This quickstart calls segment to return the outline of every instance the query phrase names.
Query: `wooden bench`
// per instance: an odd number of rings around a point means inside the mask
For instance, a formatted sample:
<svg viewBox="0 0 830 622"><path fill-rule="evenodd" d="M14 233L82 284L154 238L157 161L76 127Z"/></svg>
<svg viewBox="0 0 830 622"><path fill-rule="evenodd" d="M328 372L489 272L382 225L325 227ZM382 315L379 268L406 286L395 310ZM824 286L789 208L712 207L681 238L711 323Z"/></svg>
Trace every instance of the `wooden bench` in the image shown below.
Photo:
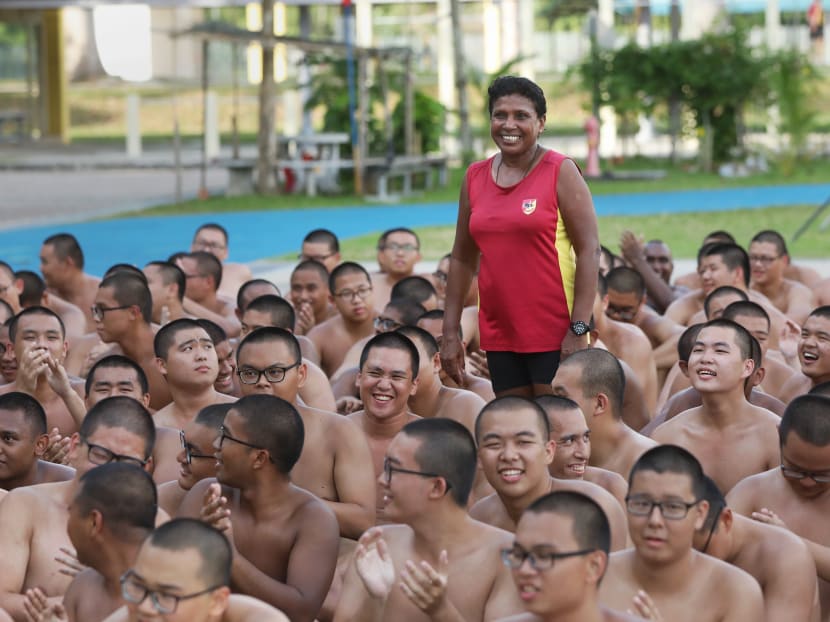
<svg viewBox="0 0 830 622"><path fill-rule="evenodd" d="M341 169L351 169L354 165L351 160L311 160L281 159L274 162L275 169L277 176L289 170L299 174L294 192L304 191L307 196L315 196L321 191L329 193L339 190L331 185ZM255 190L254 183L254 172L257 163L255 159L235 159L219 162L228 170L229 178L225 195L230 197L253 194Z"/></svg>
<svg viewBox="0 0 830 622"><path fill-rule="evenodd" d="M390 160L383 158L367 158L366 163L366 182L367 194L380 201L393 200L400 196L411 196L415 188L414 182L418 178L423 179L419 190L428 190L438 185L445 186L448 181L448 158L444 156L398 156ZM402 185L400 193L390 193L390 181L394 179L401 179Z"/></svg>
<svg viewBox="0 0 830 622"><path fill-rule="evenodd" d="M25 135L26 114L22 111L14 110L0 111L0 142L23 142Z"/></svg>

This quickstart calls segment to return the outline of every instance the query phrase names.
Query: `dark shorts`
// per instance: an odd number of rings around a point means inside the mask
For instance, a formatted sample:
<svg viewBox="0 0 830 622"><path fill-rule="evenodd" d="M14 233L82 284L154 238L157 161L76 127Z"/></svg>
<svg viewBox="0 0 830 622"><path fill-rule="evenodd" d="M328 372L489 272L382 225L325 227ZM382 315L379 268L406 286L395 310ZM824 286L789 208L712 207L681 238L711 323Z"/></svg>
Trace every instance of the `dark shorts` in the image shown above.
<svg viewBox="0 0 830 622"><path fill-rule="evenodd" d="M494 392L497 393L524 386L539 385L550 385L557 371L560 360L560 351L550 351L535 353L520 353L509 351L498 351L496 352L487 352L487 360Z"/></svg>

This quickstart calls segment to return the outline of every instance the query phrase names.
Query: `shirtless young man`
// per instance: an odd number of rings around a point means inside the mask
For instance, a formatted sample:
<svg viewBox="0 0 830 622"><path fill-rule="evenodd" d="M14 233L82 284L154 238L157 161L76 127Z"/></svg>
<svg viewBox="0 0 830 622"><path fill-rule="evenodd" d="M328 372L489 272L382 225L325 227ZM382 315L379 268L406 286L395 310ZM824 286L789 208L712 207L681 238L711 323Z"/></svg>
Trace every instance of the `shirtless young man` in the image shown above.
<svg viewBox="0 0 830 622"><path fill-rule="evenodd" d="M376 310L380 311L392 298L391 292L394 285L404 278L414 275L415 265L421 260L420 249L420 242L416 233L410 229L404 228L395 228L386 231L380 236L377 246L377 259L379 271L371 275L371 284L374 291L373 302Z"/></svg>
<svg viewBox="0 0 830 622"><path fill-rule="evenodd" d="M292 482L322 498L337 517L342 536L355 539L374 523L375 494L374 489L374 474L368 445L359 427L352 422L336 414L308 407L297 398L306 378L306 365L301 359L297 339L288 331L274 327L264 327L251 332L238 346L237 361L242 396L259 394L276 396L290 402L300 412L305 430L305 441L302 453L292 471Z"/></svg>
<svg viewBox="0 0 830 622"><path fill-rule="evenodd" d="M547 494L538 499L525 510L518 524L513 545L502 552L503 561L512 571L514 582L528 612L503 619L503 622L634 622L641 619L600 605L598 592L610 555L611 533L607 518L599 504L583 494L570 491L560 491Z"/></svg>
<svg viewBox="0 0 830 622"><path fill-rule="evenodd" d="M51 610L63 613L67 622L100 622L124 604L120 578L130 568L142 542L152 531L156 522L157 494L152 479L143 469L130 464L110 463L90 471L80 478L77 491L68 507L67 532L74 548L78 561L86 567L70 583L61 605ZM30 596L30 602L36 610L47 603L41 594Z"/></svg>
<svg viewBox="0 0 830 622"><path fill-rule="evenodd" d="M218 374L218 360L214 345L207 332L195 320L181 319L167 324L157 332L154 343L156 362L159 371L167 381L172 398L171 403L154 414L156 425L182 429L186 423L193 420L199 411L210 404L234 402L236 398L217 392L213 386Z"/></svg>
<svg viewBox="0 0 830 622"><path fill-rule="evenodd" d="M40 253L40 269L47 286L61 298L77 307L85 314L88 332L95 330L95 321L90 310L94 302L100 279L84 273L84 256L76 238L69 233L58 233L44 240Z"/></svg>
<svg viewBox="0 0 830 622"><path fill-rule="evenodd" d="M552 385L554 394L572 399L578 404L584 415L591 433L592 451L589 464L617 473L623 477L627 477L635 461L647 450L656 445L654 441L636 432L624 423L621 417L625 377L619 361L609 352L595 348L575 352L561 363Z"/></svg>
<svg viewBox="0 0 830 622"><path fill-rule="evenodd" d="M597 333L609 352L619 359L623 360L633 369L643 388L645 400L649 417L653 417L656 407L658 390L657 381L657 369L651 343L643 331L635 325L615 320L606 314L608 303L608 291L605 278L600 275L598 279L598 293L594 301L593 318Z"/></svg>
<svg viewBox="0 0 830 622"><path fill-rule="evenodd" d="M819 578L822 620L830 620L830 564L827 560L830 541L826 527L826 518L830 509L830 398L816 395L805 395L796 398L788 405L779 427L780 447L780 464L766 472L749 477L734 487L727 496L727 502L734 512L773 525L784 526L803 539L813 555Z"/></svg>
<svg viewBox="0 0 830 622"><path fill-rule="evenodd" d="M63 366L67 349L63 324L55 313L44 307L29 307L13 318L9 326L9 337L14 346L18 369L15 381L0 388L0 394L21 391L34 397L45 410L48 430L56 428L63 437L77 431L78 408L83 409L79 392L80 386L69 379Z"/></svg>
<svg viewBox="0 0 830 622"><path fill-rule="evenodd" d="M125 397L113 397L102 401L90 410L83 422L80 431L72 436L70 462L76 470L73 480L23 487L9 492L0 503L0 548L3 552L3 571L0 575L0 608L6 609L17 622L27 620L24 605L26 590L38 587L53 603L61 599L72 578L60 572L61 565L54 559L62 547L71 547L66 530L68 508L77 490L80 478L87 472L99 465L114 461L131 463L149 470L155 432L152 419L146 409L133 399Z"/></svg>
<svg viewBox="0 0 830 622"><path fill-rule="evenodd" d="M801 620L805 622L818 622L820 616L815 564L808 548L797 536L785 530L771 527L735 513L729 508L724 497L713 480L705 476L705 489L703 497L709 504L707 516L702 528L695 535L694 545L697 550L727 562L747 572L757 580L763 592L766 622L777 622L783 620Z"/></svg>
<svg viewBox="0 0 830 622"><path fill-rule="evenodd" d="M232 404L212 404L200 410L194 420L186 424L183 430L179 430L180 449L176 459L179 469L177 477L158 486L158 505L171 516L175 516L181 503L190 489L201 480L216 477L216 463L213 445L226 415Z"/></svg>
<svg viewBox="0 0 830 622"><path fill-rule="evenodd" d="M216 223L202 224L196 231L191 244L191 252L203 251L213 254L222 264L222 276L219 285L219 293L231 299L235 298L241 285L252 278L251 270L244 264L228 262L229 250L229 238L227 230L222 226Z"/></svg>
<svg viewBox="0 0 830 622"><path fill-rule="evenodd" d="M368 342L362 354L357 382L363 409L347 416L357 424L368 441L375 475L380 475L383 470L383 461L390 443L405 425L420 418L408 410L408 399L416 392L418 385L417 375L420 364L418 350L409 339L393 332L376 335ZM384 521L382 496L378 493L376 503L376 514L378 522ZM378 483L379 493L383 490Z"/></svg>
<svg viewBox="0 0 830 622"><path fill-rule="evenodd" d="M252 279L244 283L240 288L236 298L236 305L235 314L237 319L241 320L242 315L250 302L259 297L265 295L271 295L282 296L276 285L269 280L256 278L258 279Z"/></svg>
<svg viewBox="0 0 830 622"><path fill-rule="evenodd" d="M619 473L588 465L591 454L591 432L577 403L568 398L554 395L543 395L534 399L545 411L550 425L551 437L555 444L554 458L549 467L550 475L558 479L576 479L588 481L602 487L610 493L624 506L627 489L627 481Z"/></svg>
<svg viewBox="0 0 830 622"><path fill-rule="evenodd" d="M631 471L627 501L629 533L635 547L611 555L609 566L600 591L600 602L610 607L623 610L633 606L640 612L645 600L659 612L659 616L645 616L675 622L746 622L763 620L763 597L758 583L742 570L694 550L692 545L696 532L702 528L708 511L708 503L704 498L703 472L699 463L689 452L673 444L653 448L641 456Z"/></svg>
<svg viewBox="0 0 830 622"><path fill-rule="evenodd" d="M644 244L641 238L630 231L624 231L621 236L620 243L620 248L623 258L643 277L648 295L648 305L661 315L672 302L687 292L689 288L676 284L672 286L671 279L674 266L670 248L661 240L650 240Z"/></svg>
<svg viewBox="0 0 830 622"><path fill-rule="evenodd" d="M295 334L304 335L318 324L333 317L337 314L337 309L332 305L328 283L329 274L325 267L322 263L312 260L307 260L299 263L292 272L290 278L290 299L296 311L296 321L294 329Z"/></svg>
<svg viewBox="0 0 830 622"><path fill-rule="evenodd" d="M405 426L386 448L383 471L378 478L384 492L385 514L394 524L371 529L362 536L346 576L344 589L335 614L335 622L392 620L403 622L431 620L493 620L520 612L522 608L506 567L500 561L500 550L513 544L509 533L474 520L465 511L476 468L476 450L472 436L460 423L442 418L417 420Z"/></svg>
<svg viewBox="0 0 830 622"><path fill-rule="evenodd" d="M584 493L598 503L609 518L612 530L612 549L617 550L625 547L626 537L625 516L620 505L611 494L593 483L571 479L557 479L550 476L548 469L555 451L555 443L550 440L550 429L546 413L538 404L526 398L511 396L497 398L482 410L476 422L476 435L479 462L487 479L496 492L476 503L470 510L470 516L488 524L513 532L523 511L534 501L548 492L566 490Z"/></svg>
<svg viewBox="0 0 830 622"><path fill-rule="evenodd" d="M777 427L779 420L771 411L753 405L746 399L745 386L754 371L754 362L752 358L752 336L742 327L729 320L720 319L709 322L698 333L689 361L689 374L694 388L700 393L702 405L682 413L657 428L651 437L659 443L672 443L685 448L699 460L710 477L724 490L729 490L744 477L767 470L779 463Z"/></svg>
<svg viewBox="0 0 830 622"><path fill-rule="evenodd" d="M186 278L184 272L175 264L164 261L154 261L147 264L143 269L152 298L152 321L157 324L163 325L173 320L188 317L188 314L184 311L183 304L186 286Z"/></svg>
<svg viewBox="0 0 830 622"><path fill-rule="evenodd" d="M49 482L65 481L73 478L75 472L71 468L46 461L42 459L49 443L46 415L43 409L36 399L27 394L19 392L12 392L0 395L0 489L8 491L16 488Z"/></svg>
<svg viewBox="0 0 830 622"><path fill-rule="evenodd" d="M736 302L748 302L749 298L746 292L736 287L726 285L717 287L708 294L704 299L703 308L706 322L721 317L726 307Z"/></svg>
<svg viewBox="0 0 830 622"><path fill-rule="evenodd" d="M261 599L283 610L293 622L310 622L316 618L334 573L338 547L338 527L336 517L319 498L291 483L290 472L301 454L304 443L304 428L301 416L289 402L269 395L250 395L242 398L228 411L215 444L217 463L217 480L204 480L196 484L181 503L179 516L198 517L224 532L233 550L230 585L234 591Z"/></svg>
<svg viewBox="0 0 830 622"><path fill-rule="evenodd" d="M830 304L817 308L812 311L802 327L800 339L798 343L798 356L802 374L794 374L781 389L781 398L785 403L800 395L808 392L811 388L830 380Z"/></svg>
<svg viewBox="0 0 830 622"><path fill-rule="evenodd" d="M765 230L756 234L752 239L748 249L751 273L750 287L766 296L777 309L797 323L801 325L815 306L814 292L802 283L784 277L789 261L789 256L784 238L777 231Z"/></svg>
<svg viewBox="0 0 830 622"><path fill-rule="evenodd" d="M308 233L303 240L300 253L298 257L299 261L307 261L312 260L321 263L326 269L329 274L340 264L341 260L339 241L336 235L332 232L326 229L315 229Z"/></svg>
<svg viewBox="0 0 830 622"><path fill-rule="evenodd" d="M175 519L158 527L142 544L135 560L121 582L123 599L128 603L109 617L104 622L142 622L146 620L163 620L167 622L289 622L288 618L278 610L254 598L230 593L232 552L227 540L221 533L199 521L191 519Z"/></svg>
<svg viewBox="0 0 830 622"><path fill-rule="evenodd" d="M150 399L147 379L141 367L129 358L119 355L111 355L101 359L92 366L86 380L84 404L88 410L107 397L124 396L129 397L139 402L143 407L148 408ZM159 484L174 479L178 472L178 464L176 458L179 442L179 431L170 427L156 426L156 436L153 448L152 461L152 474L155 482Z"/></svg>
<svg viewBox="0 0 830 622"><path fill-rule="evenodd" d="M408 276L398 281L392 288L390 295L390 301L402 299L413 301L421 305L425 311L436 310L439 306L439 300L437 291L430 281L424 277L420 276Z"/></svg>
<svg viewBox="0 0 830 622"><path fill-rule="evenodd" d="M217 355L218 373L213 387L217 392L234 397L240 397L238 378L236 373L234 348L224 330L216 323L206 319L197 319L197 323L205 330L213 343Z"/></svg>
<svg viewBox="0 0 830 622"><path fill-rule="evenodd" d="M9 325L14 321L12 315L0 325L0 375L4 384L13 383L16 379L17 371L18 367L14 349L14 344L10 341L9 334Z"/></svg>
<svg viewBox="0 0 830 622"><path fill-rule="evenodd" d="M221 262L213 254L203 251L197 251L180 257L176 262L185 274L186 281L185 298L183 305L186 312L196 317L209 319L219 324L231 338L238 336L240 328L238 320L234 312L233 298L219 296L219 284L222 279L223 271Z"/></svg>
<svg viewBox="0 0 830 622"><path fill-rule="evenodd" d="M328 279L333 302L339 311L338 315L314 327L308 334L320 355L322 369L329 377L339 368L350 347L356 342L363 338L374 334L375 301L373 297L373 289L368 272L361 265L351 262L345 262L336 267Z"/></svg>

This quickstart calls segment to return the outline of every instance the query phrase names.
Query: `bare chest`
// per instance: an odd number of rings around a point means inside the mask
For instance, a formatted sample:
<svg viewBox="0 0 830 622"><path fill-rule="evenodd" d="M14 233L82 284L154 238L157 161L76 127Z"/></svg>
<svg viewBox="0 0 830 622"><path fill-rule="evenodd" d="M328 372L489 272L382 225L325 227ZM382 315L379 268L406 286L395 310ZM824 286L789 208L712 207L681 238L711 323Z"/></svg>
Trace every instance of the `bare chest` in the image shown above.
<svg viewBox="0 0 830 622"><path fill-rule="evenodd" d="M64 593L71 582L71 578L59 572L63 567L54 559L58 556L65 556L59 549L63 547L74 550L66 530L66 525L68 518L66 510L53 503L38 512L30 545L29 562L27 567L24 588L41 587L48 596L60 595Z"/></svg>
<svg viewBox="0 0 830 622"><path fill-rule="evenodd" d="M312 434L307 435L300 458L292 470L291 476L294 483L324 500L337 501L338 497L334 477L334 450L330 443L322 434L315 430Z"/></svg>
<svg viewBox="0 0 830 622"><path fill-rule="evenodd" d="M288 564L295 541L296 530L284 521L279 519L262 522L255 521L248 516L241 515L238 510L232 514L233 532L234 541L237 549L242 556L264 573L276 580L285 582Z"/></svg>

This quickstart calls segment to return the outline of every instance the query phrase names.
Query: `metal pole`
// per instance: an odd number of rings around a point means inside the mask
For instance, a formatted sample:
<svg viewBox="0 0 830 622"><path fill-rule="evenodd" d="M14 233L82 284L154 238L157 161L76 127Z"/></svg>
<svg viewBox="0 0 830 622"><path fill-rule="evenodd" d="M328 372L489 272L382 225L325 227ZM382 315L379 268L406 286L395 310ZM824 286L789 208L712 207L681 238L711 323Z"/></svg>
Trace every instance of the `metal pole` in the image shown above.
<svg viewBox="0 0 830 622"><path fill-rule="evenodd" d="M354 62L354 49L352 37L353 17L353 9L351 0L342 0L344 37L346 52L348 103L350 122L350 131L354 169L354 178L355 194L363 195L363 185L361 161L362 157L360 148L356 115L356 84Z"/></svg>
<svg viewBox="0 0 830 622"><path fill-rule="evenodd" d="M209 43L206 38L202 44L202 51L203 55L202 62L203 118L203 133L201 149L201 165L199 197L203 199L208 197L206 174L207 176L207 111L208 103L207 103L209 83Z"/></svg>

